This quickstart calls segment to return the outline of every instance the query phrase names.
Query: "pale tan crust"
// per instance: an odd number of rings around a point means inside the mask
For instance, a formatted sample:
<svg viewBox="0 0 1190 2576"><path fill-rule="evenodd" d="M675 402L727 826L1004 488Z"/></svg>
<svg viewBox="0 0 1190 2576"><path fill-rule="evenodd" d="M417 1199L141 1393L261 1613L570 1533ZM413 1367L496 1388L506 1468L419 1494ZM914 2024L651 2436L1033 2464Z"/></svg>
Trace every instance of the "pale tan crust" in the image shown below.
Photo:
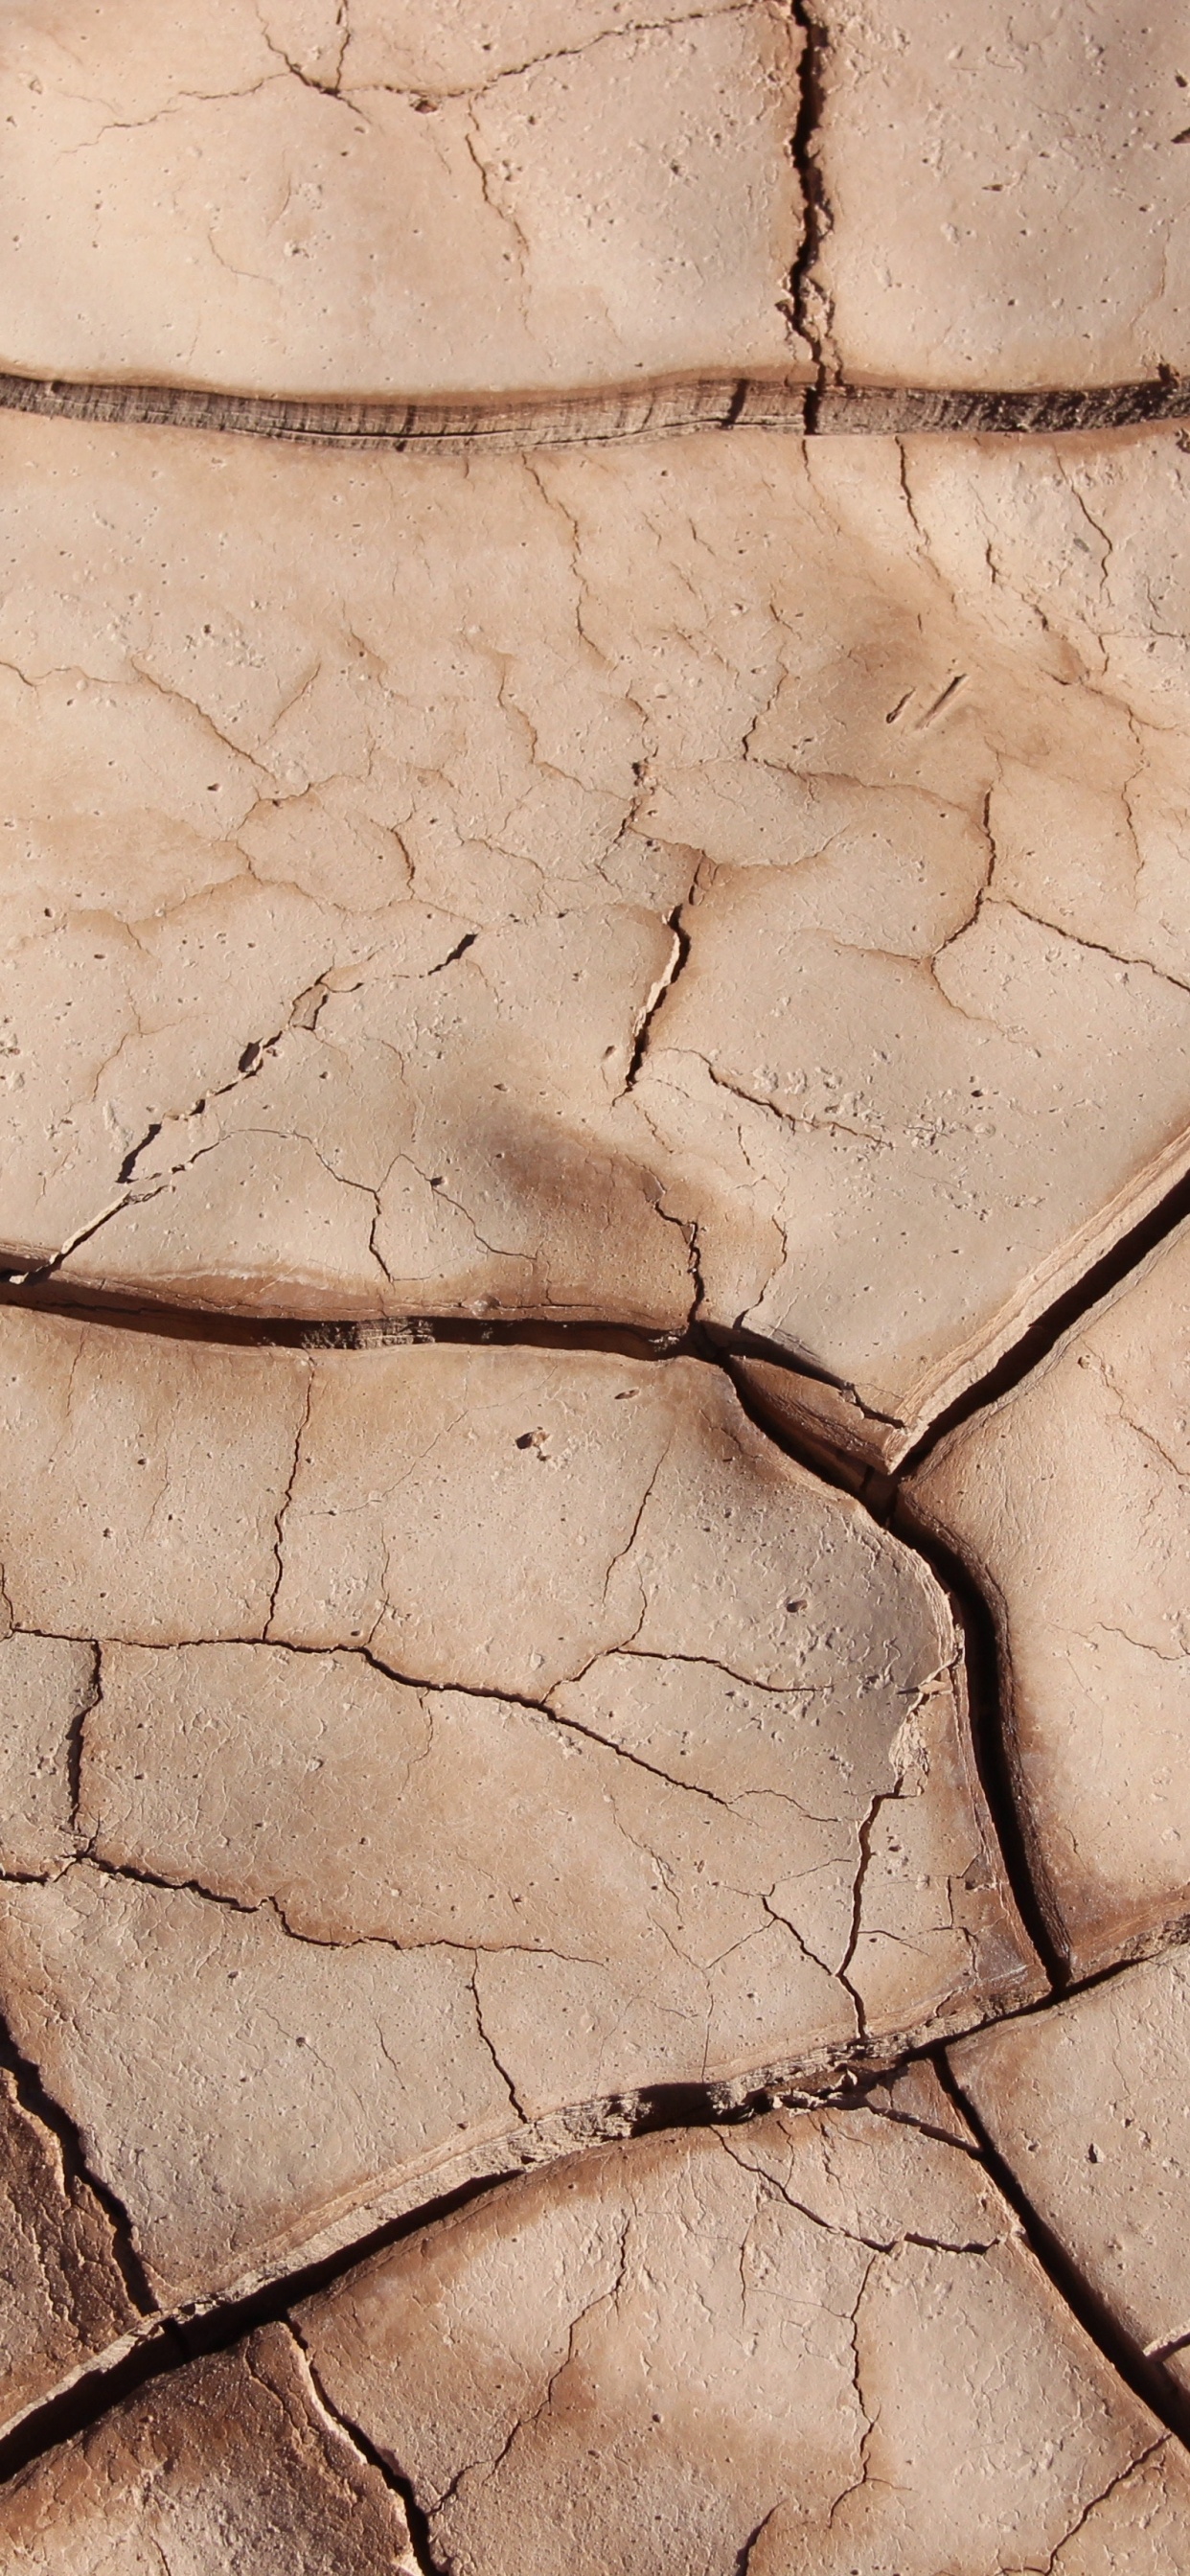
<svg viewBox="0 0 1190 2576"><path fill-rule="evenodd" d="M1190 2569L1190 1218L1190 429L1190 0L978 11L962 0L208 0L3 0L0 42L0 2567L28 2576L1175 2576Z"/></svg>
<svg viewBox="0 0 1190 2576"><path fill-rule="evenodd" d="M60 1285L215 1309L341 1318L416 1313L587 1319L679 1333L690 1319L785 1360L803 1417L887 1465L1184 1172L1190 1159L1190 961L1181 878L1188 807L1187 460L1176 434L1041 442L774 439L761 431L546 456L354 460L197 435L8 419L1 428L12 554L0 628L0 717L15 809L6 903L2 1241L19 1271L55 1264Z"/></svg>
<svg viewBox="0 0 1190 2576"><path fill-rule="evenodd" d="M1014 1391L961 1426L907 1482L909 1514L942 1534L967 1562L994 1609L1001 1640L1004 1720L1019 1810L1053 1934L1080 1975L1184 1933L1190 1904L1190 1671L1185 1579L1190 1527L1190 1228L1184 1223Z"/></svg>
<svg viewBox="0 0 1190 2576"><path fill-rule="evenodd" d="M1095 0L1075 10L1050 0L1021 14L977 8L971 0L816 0L813 21L824 37L812 153L829 212L811 278L814 333L832 369L851 382L950 388L1083 388L1127 383L1190 371L1190 174L1186 7L1138 9L1128 0Z"/></svg>
<svg viewBox="0 0 1190 2576"><path fill-rule="evenodd" d="M834 2069L973 2022L1040 1989L985 1815L968 1744L960 1651L944 1596L912 1553L767 1443L742 1415L723 1372L692 1361L429 1345L315 1356L225 1348L11 1311L0 1319L0 1559L16 1636L90 1638L86 1708L72 1673L57 1705L78 1786L66 1836L52 1818L39 1866L0 1885L0 1998L11 2027L129 2215L138 2252L163 2303L244 2284L365 2206L430 2198L487 2158L489 2170L567 2144L567 2121L669 2084L748 2089L767 2079L821 2084Z"/></svg>
<svg viewBox="0 0 1190 2576"><path fill-rule="evenodd" d="M763 2576L1016 2576L1025 2569L1177 2576L1190 2543L1190 2471L1182 2448L1117 2381L1023 2243L1010 2212L967 2144L944 2134L951 2106L919 2080L902 2111L894 2085L887 2109L784 2114L742 2128L676 2134L598 2151L498 2193L381 2257L299 2312L300 2332L327 2397L407 2479L427 2522L434 2563L463 2576L554 2576L563 2560L573 2575L730 2576L743 2565Z"/></svg>
<svg viewBox="0 0 1190 2576"><path fill-rule="evenodd" d="M802 36L776 0L521 0L465 9L448 0L177 0L167 26L153 0L113 0L81 9L64 0L19 0L0 30L0 116L7 141L0 190L0 364L23 375L161 382L267 395L435 397L591 387L706 371L811 370L808 349L790 333L786 283L802 235L800 191L788 144L796 117Z"/></svg>

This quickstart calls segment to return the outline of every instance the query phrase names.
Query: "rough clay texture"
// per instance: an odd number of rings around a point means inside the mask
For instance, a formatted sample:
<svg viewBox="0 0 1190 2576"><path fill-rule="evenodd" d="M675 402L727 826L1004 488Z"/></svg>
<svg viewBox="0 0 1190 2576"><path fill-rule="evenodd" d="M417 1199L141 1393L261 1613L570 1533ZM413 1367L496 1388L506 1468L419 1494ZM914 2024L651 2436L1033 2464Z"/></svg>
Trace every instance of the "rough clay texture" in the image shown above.
<svg viewBox="0 0 1190 2576"><path fill-rule="evenodd" d="M16 0L0 32L0 112L6 137L1 197L0 366L28 375L164 382L267 395L418 396L629 383L636 377L764 369L808 375L810 353L789 322L788 279L802 236L800 193L788 142L797 117L800 32L776 0L526 0L464 8L445 0L181 0L166 22L152 0L79 8L60 0Z"/></svg>
<svg viewBox="0 0 1190 2576"><path fill-rule="evenodd" d="M91 1635L83 1714L76 1648L41 1735L72 1743L76 1804L0 1892L0 1990L10 2026L129 2215L138 2252L164 2301L242 2281L356 2208L488 2148L507 2164L526 2125L664 2084L754 2084L773 2068L819 2082L834 2065L977 2019L1038 1987L988 1829L968 1749L959 1647L944 1598L918 1560L753 1430L720 1372L691 1361L631 1363L610 1354L422 1346L314 1357L224 1349L10 1311L3 1321L3 1582L20 1646ZM35 1533L17 1500L18 1462L41 1496Z"/></svg>
<svg viewBox="0 0 1190 2576"><path fill-rule="evenodd" d="M831 372L848 381L945 388L1094 387L1190 371L1190 151L1190 23L1183 0L1141 9L1131 0L1090 0L1075 10L1051 0L1020 14L954 0L816 0L812 20L825 42L817 61L820 105L810 152L825 207L818 257L810 268L806 320Z"/></svg>
<svg viewBox="0 0 1190 2576"><path fill-rule="evenodd" d="M989 2136L1072 2264L1138 2352L1156 2357L1180 2394L1190 2394L1190 2256L1186 2226L1190 2197L1190 1978L1184 1949L1140 1965L998 2033L990 2030L951 2051L952 2069Z"/></svg>
<svg viewBox="0 0 1190 2576"><path fill-rule="evenodd" d="M1181 2448L1116 2381L1021 2241L1013 2217L966 2144L943 2133L954 2114L918 2080L911 2112L862 2110L778 2115L739 2130L701 2131L603 2149L505 2189L393 2250L299 2313L297 2324L324 2393L408 2479L428 2525L433 2564L463 2576L556 2576L560 2532L573 2576L674 2576L856 2576L979 2576L1026 2569L1175 2576L1190 2545L1190 2469Z"/></svg>
<svg viewBox="0 0 1190 2576"><path fill-rule="evenodd" d="M690 1318L806 1366L787 1386L801 1418L888 1464L1190 1161L1190 970L1180 850L1187 823L1186 456L1174 431L1081 442L773 438L758 431L546 458L346 459L212 437L8 419L0 433L9 495L0 684L14 794L4 976L6 1117L0 1235L16 1268L186 1305L341 1317L417 1313L581 1317L677 1332Z"/></svg>
<svg viewBox="0 0 1190 2576"><path fill-rule="evenodd" d="M48 2456L0 2494L0 2543L6 2568L28 2576L217 2576L392 2576L418 2576L400 2499L321 2404L302 2351L284 2324L265 2326L234 2351L192 2363L115 2409L86 2435Z"/></svg>
<svg viewBox="0 0 1190 2576"><path fill-rule="evenodd" d="M1184 2576L1190 2561L1187 1492L1190 1438L1190 767L1188 16L1107 1L980 17L962 0L211 0L10 0L0 34L0 2562L19 2576Z"/></svg>
<svg viewBox="0 0 1190 2576"><path fill-rule="evenodd" d="M1002 1651L1003 1719L1021 1817L1053 1934L1080 1975L1184 1931L1190 1902L1190 1670L1186 1596L1190 1454L1190 1227L1183 1225L1014 1391L958 1429L908 1483L910 1515L944 1536L968 1564L994 1607Z"/></svg>
<svg viewBox="0 0 1190 2576"><path fill-rule="evenodd" d="M14 2077L0 2069L0 2432L99 2354L113 2354L138 2323L140 2311L131 2298L117 2255L111 2220L84 2178L65 2161L62 2144L42 2119L23 2106Z"/></svg>
<svg viewBox="0 0 1190 2576"><path fill-rule="evenodd" d="M1190 370L1187 24L1182 0L1143 13L1126 0L989 18L965 0L828 0L798 12L776 0L492 0L464 9L442 0L183 0L166 25L150 0L69 9L63 0L20 0L7 12L0 51L0 108L5 124L0 364L25 376L148 382L252 394L429 400L614 387L683 373L962 391L1103 387ZM807 241L800 171L812 198Z"/></svg>

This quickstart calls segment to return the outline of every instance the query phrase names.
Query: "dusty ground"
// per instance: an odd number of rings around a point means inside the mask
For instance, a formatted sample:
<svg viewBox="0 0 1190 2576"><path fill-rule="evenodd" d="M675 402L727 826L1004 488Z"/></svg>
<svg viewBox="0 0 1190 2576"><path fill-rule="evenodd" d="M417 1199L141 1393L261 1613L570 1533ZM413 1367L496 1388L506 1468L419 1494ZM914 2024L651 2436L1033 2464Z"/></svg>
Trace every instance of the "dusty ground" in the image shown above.
<svg viewBox="0 0 1190 2576"><path fill-rule="evenodd" d="M207 0L164 19L148 0L19 0L0 28L0 724L4 738L0 1056L0 2555L54 2576L1180 2576L1190 2561L1190 1627L1186 1583L1190 1415L1190 17L1107 1L1082 13L744 0Z"/></svg>

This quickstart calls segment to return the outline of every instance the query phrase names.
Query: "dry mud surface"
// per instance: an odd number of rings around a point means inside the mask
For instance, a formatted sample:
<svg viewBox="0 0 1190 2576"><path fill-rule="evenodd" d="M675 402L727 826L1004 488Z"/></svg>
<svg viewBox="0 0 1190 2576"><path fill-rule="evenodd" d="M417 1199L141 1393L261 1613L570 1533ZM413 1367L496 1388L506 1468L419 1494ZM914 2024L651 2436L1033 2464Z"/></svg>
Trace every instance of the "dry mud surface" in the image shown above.
<svg viewBox="0 0 1190 2576"><path fill-rule="evenodd" d="M1190 2565L1190 1633L1186 1579L1190 1464L1190 431L1190 20L1105 4L1079 14L689 0L210 0L201 10L20 0L0 28L0 825L0 2559L20 2576L1173 2576Z"/></svg>

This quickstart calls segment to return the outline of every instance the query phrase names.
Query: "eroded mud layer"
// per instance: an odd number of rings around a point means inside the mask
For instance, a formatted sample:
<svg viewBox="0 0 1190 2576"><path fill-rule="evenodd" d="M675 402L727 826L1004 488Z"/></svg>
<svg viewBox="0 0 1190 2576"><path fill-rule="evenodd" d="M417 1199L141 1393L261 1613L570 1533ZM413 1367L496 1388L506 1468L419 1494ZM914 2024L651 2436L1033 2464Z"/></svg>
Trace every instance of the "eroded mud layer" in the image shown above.
<svg viewBox="0 0 1190 2576"><path fill-rule="evenodd" d="M4 1319L4 1585L17 1635L88 1637L94 1682L82 1697L71 1660L38 1739L68 1749L75 1801L0 1891L0 1990L10 2026L127 2212L145 2270L166 2302L245 2279L371 2201L402 2207L459 2177L561 2144L605 2102L667 2086L822 2080L833 2068L978 2019L1038 1984L986 1822L967 1743L961 1654L945 1599L918 1559L768 1444L741 1413L722 1372L694 1363L437 1345L308 1357L225 1348L10 1312Z"/></svg>
<svg viewBox="0 0 1190 2576"><path fill-rule="evenodd" d="M417 1313L589 1318L678 1333L691 1320L816 1372L781 1382L799 1416L886 1463L1185 1168L1190 1152L1190 962L1178 856L1187 813L1186 458L1174 432L1084 442L796 441L756 432L542 458L349 460L188 434L7 420L0 430L10 500L0 690L14 788L4 984L6 1104L0 1233L18 1270L55 1265L60 1282L225 1309L338 1316Z"/></svg>
<svg viewBox="0 0 1190 2576"><path fill-rule="evenodd" d="M98 2357L117 2358L141 2322L142 2303L133 2296L113 2214L98 2197L53 2125L50 2105L38 2112L21 2100L21 2089L12 2075L0 2069L0 2432Z"/></svg>
<svg viewBox="0 0 1190 2576"><path fill-rule="evenodd" d="M1184 1931L1190 1906L1190 1695L1186 1595L1190 1445L1190 1228L1181 1226L1014 1391L958 1429L908 1482L909 1515L945 1537L971 1566L994 1608L1001 1641L1004 1719L1018 1807L1052 1932L1078 1973L1087 1973Z"/></svg>

